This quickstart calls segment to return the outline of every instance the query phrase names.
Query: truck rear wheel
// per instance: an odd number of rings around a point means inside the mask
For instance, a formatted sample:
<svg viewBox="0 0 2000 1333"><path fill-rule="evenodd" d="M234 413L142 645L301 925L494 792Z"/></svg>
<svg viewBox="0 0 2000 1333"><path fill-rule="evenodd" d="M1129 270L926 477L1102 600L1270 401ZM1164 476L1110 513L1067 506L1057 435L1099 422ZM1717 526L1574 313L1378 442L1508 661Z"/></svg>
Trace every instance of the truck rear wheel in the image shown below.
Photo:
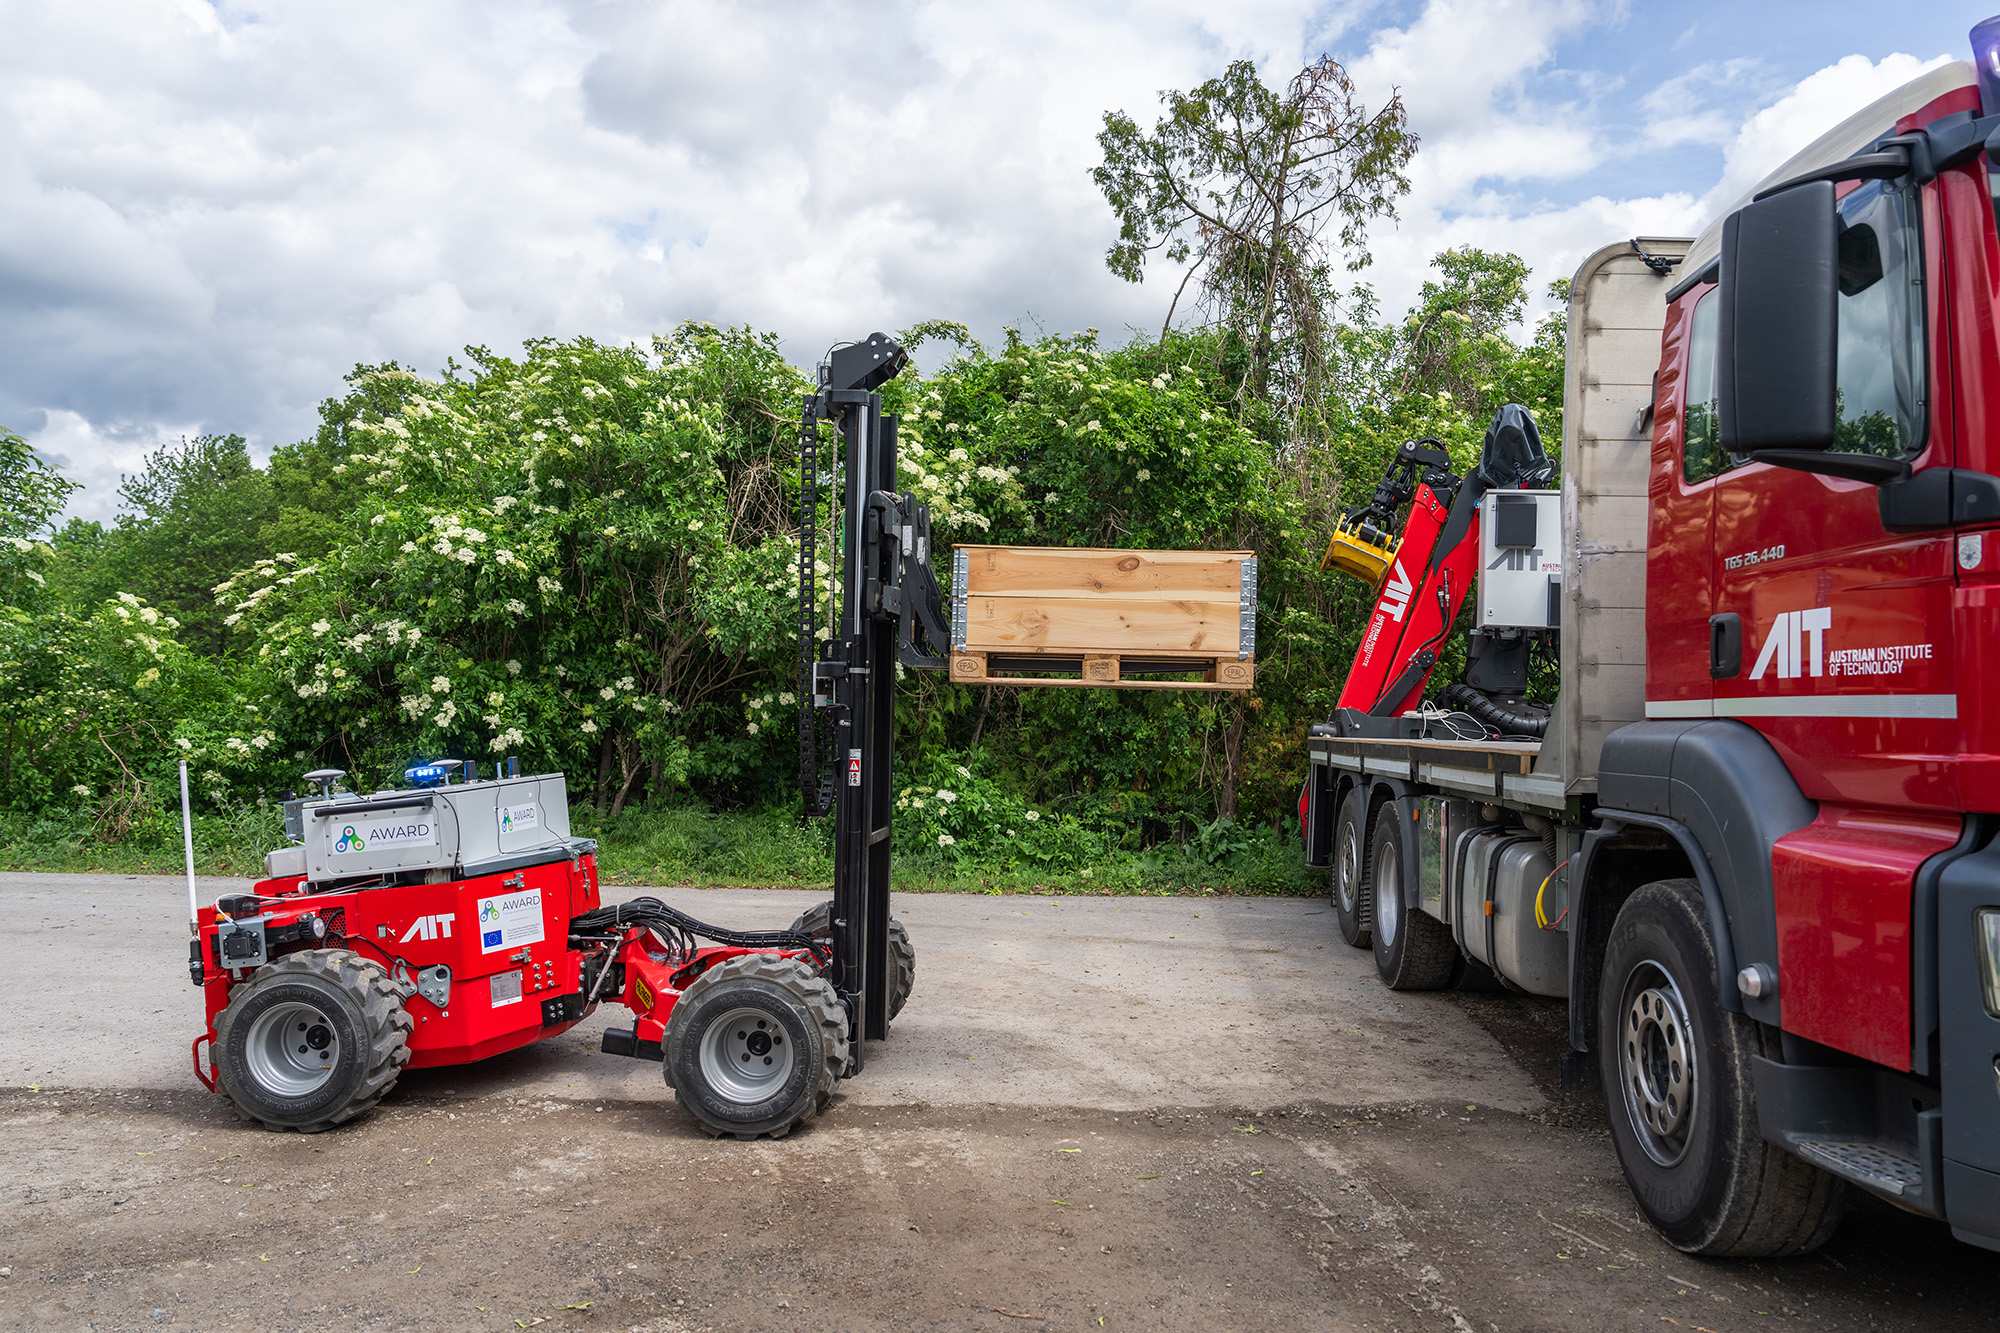
<svg viewBox="0 0 2000 1333"><path fill-rule="evenodd" d="M246 985L237 988L216 1022L213 1061L219 1085L245 1116L275 1130L322 1132L368 1111L391 1090L410 1057L408 1041L415 1025L403 1008L403 994L380 965L346 950L311 950L285 956L258 970Z"/></svg>
<svg viewBox="0 0 2000 1333"><path fill-rule="evenodd" d="M891 917L888 929L892 973L889 989L888 1017L893 1020L904 1006L913 988L915 965L914 948L903 925ZM792 931L810 934L817 938L828 938L832 935L831 917L833 902L829 899L809 909L795 920L790 927Z"/></svg>
<svg viewBox="0 0 2000 1333"><path fill-rule="evenodd" d="M750 1140L766 1135L777 1138L818 1114L830 1098L849 1057L847 1013L833 987L806 962L769 954L747 954L719 963L694 980L676 1003L666 1026L663 1068L677 1100L711 1135Z"/></svg>
<svg viewBox="0 0 2000 1333"><path fill-rule="evenodd" d="M1335 917L1343 939L1356 948L1365 949L1371 947L1370 858L1370 832L1366 825L1366 790L1357 785L1342 802L1336 819L1331 889Z"/></svg>
<svg viewBox="0 0 2000 1333"><path fill-rule="evenodd" d="M1415 867L1407 863L1398 808L1393 802L1384 805L1377 818L1370 850L1372 946L1378 972L1384 983L1394 990L1439 990L1450 983L1459 952L1447 927L1428 914L1408 908L1407 876L1415 873Z"/></svg>
<svg viewBox="0 0 2000 1333"><path fill-rule="evenodd" d="M1751 1059L1780 1055L1776 1030L1722 1008L1717 997L1715 953L1702 893L1696 881L1683 878L1647 883L1626 900L1611 929L1598 996L1599 1064L1614 1145L1641 1212L1668 1241L1685 1252L1722 1257L1778 1257L1811 1252L1832 1236L1844 1213L1843 1182L1768 1143L1760 1136Z"/></svg>

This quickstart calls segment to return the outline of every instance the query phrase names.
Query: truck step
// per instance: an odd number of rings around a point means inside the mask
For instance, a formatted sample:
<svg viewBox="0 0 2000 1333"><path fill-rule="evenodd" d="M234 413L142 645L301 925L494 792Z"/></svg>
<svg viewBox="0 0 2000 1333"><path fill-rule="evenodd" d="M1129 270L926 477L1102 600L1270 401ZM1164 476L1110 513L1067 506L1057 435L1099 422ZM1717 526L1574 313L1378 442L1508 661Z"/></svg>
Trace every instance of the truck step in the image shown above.
<svg viewBox="0 0 2000 1333"><path fill-rule="evenodd" d="M1042 687L1232 691L1248 691L1254 684L1254 662L1233 652L1221 654L1027 651L993 652L954 650L950 656L950 677L957 683ZM1188 675L1200 673L1199 680L1139 679L1141 675Z"/></svg>
<svg viewBox="0 0 2000 1333"><path fill-rule="evenodd" d="M1799 1156L1811 1163L1880 1193L1897 1196L1922 1190L1923 1172L1918 1160L1896 1147L1872 1141L1823 1138L1799 1138L1794 1141Z"/></svg>

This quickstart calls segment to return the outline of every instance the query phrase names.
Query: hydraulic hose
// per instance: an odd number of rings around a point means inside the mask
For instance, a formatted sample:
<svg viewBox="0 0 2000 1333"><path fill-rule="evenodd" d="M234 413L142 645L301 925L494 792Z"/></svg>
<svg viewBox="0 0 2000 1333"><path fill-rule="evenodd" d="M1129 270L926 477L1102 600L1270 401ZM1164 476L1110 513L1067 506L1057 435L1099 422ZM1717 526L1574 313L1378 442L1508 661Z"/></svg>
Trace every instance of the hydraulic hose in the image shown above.
<svg viewBox="0 0 2000 1333"><path fill-rule="evenodd" d="M1492 728L1505 734L1544 738L1549 722L1549 715L1530 706L1512 707L1497 702L1478 690L1462 683L1454 683L1442 691L1444 701L1465 711Z"/></svg>

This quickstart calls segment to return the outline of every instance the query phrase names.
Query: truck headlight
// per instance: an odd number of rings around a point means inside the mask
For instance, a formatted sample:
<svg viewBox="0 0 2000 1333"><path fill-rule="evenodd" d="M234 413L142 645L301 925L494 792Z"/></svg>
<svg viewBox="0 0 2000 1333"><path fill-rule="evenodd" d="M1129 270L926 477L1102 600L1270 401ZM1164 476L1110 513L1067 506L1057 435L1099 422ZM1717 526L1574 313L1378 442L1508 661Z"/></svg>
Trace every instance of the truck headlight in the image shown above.
<svg viewBox="0 0 2000 1333"><path fill-rule="evenodd" d="M1983 908L1975 913L1975 946L1979 958L1984 1004L1989 1014L2000 1019L2000 908Z"/></svg>

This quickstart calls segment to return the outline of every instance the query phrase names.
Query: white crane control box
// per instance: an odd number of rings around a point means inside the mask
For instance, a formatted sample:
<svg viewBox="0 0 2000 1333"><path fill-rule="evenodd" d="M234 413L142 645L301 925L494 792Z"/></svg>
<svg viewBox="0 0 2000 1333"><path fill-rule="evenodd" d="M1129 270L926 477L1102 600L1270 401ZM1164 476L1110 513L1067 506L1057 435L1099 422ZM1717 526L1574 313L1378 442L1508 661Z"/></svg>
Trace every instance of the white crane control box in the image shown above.
<svg viewBox="0 0 2000 1333"><path fill-rule="evenodd" d="M1477 624L1479 628L1555 629L1559 627L1563 569L1563 505L1560 491L1499 490L1488 492L1480 501L1480 563Z"/></svg>

